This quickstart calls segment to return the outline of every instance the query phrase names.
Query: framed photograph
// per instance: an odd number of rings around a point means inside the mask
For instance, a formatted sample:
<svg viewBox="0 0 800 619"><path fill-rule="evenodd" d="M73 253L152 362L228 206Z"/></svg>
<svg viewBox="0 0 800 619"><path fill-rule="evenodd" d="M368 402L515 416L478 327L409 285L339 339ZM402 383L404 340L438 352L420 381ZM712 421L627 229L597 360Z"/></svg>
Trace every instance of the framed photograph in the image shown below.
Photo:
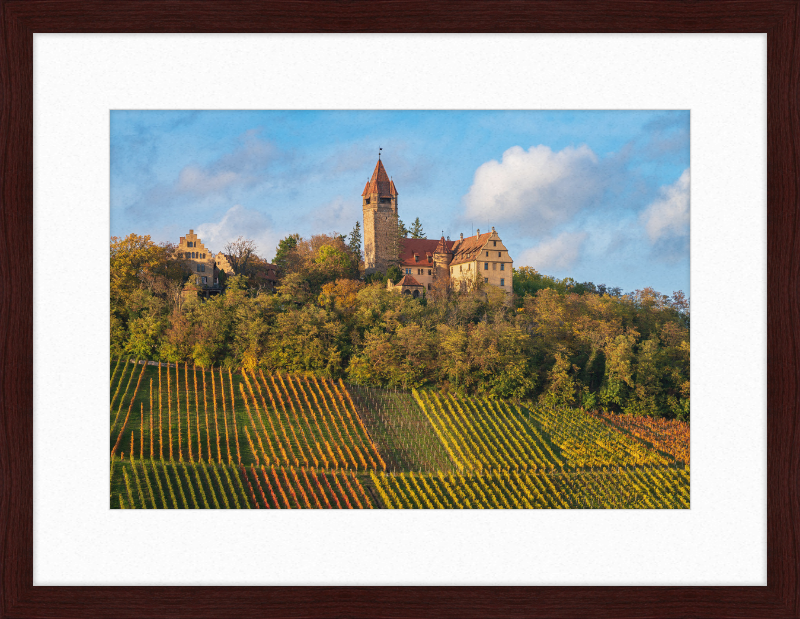
<svg viewBox="0 0 800 619"><path fill-rule="evenodd" d="M690 464L689 261L689 110L621 111L182 111L112 110L111 120L110 506L120 509L690 509ZM172 243L176 221L198 221ZM197 162L197 150L214 153Z"/></svg>
<svg viewBox="0 0 800 619"><path fill-rule="evenodd" d="M654 615L797 616L793 486L793 321L796 287L785 284L793 269L796 151L797 6L781 2L691 7L669 3L597 14L593 4L467 5L458 13L416 3L312 8L302 4L165 5L65 3L47 9L23 2L3 4L7 92L3 125L4 263L26 267L8 279L3 374L4 445L3 590L3 616L66 615L518 615ZM97 409L110 404L109 439ZM689 367L689 293L695 320Z"/></svg>

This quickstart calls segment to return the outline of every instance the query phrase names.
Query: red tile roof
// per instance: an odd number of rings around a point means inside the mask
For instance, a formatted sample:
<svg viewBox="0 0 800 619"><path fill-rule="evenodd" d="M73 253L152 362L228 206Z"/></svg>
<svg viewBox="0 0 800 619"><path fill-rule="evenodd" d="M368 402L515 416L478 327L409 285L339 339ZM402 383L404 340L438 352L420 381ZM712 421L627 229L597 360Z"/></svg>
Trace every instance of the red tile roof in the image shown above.
<svg viewBox="0 0 800 619"><path fill-rule="evenodd" d="M456 242L451 241L430 239L419 239L403 238L401 242L400 266L416 266L421 267L426 265L432 268L433 264L433 257L442 241L449 251ZM417 262L415 259L415 254L420 258ZM428 262L428 256L431 256L431 262Z"/></svg>
<svg viewBox="0 0 800 619"><path fill-rule="evenodd" d="M476 260L481 249L485 246L492 234L492 232L465 238L456 242L453 248L454 257L450 265L456 265Z"/></svg>
<svg viewBox="0 0 800 619"><path fill-rule="evenodd" d="M402 279L395 286L422 286L413 276L409 275L404 275Z"/></svg>
<svg viewBox="0 0 800 619"><path fill-rule="evenodd" d="M381 160L379 158L372 176L370 180L365 187L362 196L378 193L380 197L393 197L398 195L393 181L389 179Z"/></svg>

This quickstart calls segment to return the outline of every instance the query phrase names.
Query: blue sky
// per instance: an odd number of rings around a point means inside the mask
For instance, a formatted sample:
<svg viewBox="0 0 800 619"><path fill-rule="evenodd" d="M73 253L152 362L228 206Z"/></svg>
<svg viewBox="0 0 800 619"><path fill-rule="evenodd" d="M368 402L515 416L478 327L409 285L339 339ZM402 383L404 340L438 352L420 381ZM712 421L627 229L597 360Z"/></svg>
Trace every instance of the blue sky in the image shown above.
<svg viewBox="0 0 800 619"><path fill-rule="evenodd" d="M622 287L626 292L650 286L666 294L689 288L689 111L111 111L111 235L123 236L133 232L161 241L176 241L192 228L213 253L241 235L256 241L260 255L271 261L279 240L290 234L347 233L362 219L360 194L375 165L380 146L385 167L397 186L400 218L408 225L418 216L428 237L468 235L493 225L509 248L515 267L526 265L550 275Z"/></svg>

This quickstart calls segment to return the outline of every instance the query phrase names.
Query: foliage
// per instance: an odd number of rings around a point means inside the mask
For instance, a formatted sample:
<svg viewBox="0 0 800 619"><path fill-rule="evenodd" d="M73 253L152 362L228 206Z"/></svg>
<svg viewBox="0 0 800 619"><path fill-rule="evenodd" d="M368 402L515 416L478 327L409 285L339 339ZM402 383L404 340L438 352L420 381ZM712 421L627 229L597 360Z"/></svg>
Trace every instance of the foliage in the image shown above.
<svg viewBox="0 0 800 619"><path fill-rule="evenodd" d="M347 246L351 253L360 258L362 254L362 242L361 225L359 221L357 221L349 236L348 242Z"/></svg>
<svg viewBox="0 0 800 619"><path fill-rule="evenodd" d="M423 230L419 217L417 217L412 224L411 228L408 233L412 239L422 239L427 238L425 233Z"/></svg>
<svg viewBox="0 0 800 619"><path fill-rule="evenodd" d="M300 234L294 234L285 238L280 241L275 253L274 262L280 271L283 272L288 271L292 260L295 256L294 252L300 239Z"/></svg>
<svg viewBox="0 0 800 619"><path fill-rule="evenodd" d="M551 406L575 406L633 415L688 420L690 408L689 306L682 292L667 296L648 288L627 294L591 284L550 278L524 266L513 273L515 290L527 291L522 297L485 285L466 292L435 288L424 301L387 291L386 281L398 282L402 275L397 265L359 280L360 258L340 234L303 237L293 235L282 240L277 254L283 267L276 295L260 291L246 275L230 276L224 293L201 302L178 303L157 283L183 281L169 247L155 245L146 236L112 240L111 350L147 359L314 374L319 377L344 378L360 384L408 389L432 387L457 394L538 402ZM259 261L252 251L248 261Z"/></svg>

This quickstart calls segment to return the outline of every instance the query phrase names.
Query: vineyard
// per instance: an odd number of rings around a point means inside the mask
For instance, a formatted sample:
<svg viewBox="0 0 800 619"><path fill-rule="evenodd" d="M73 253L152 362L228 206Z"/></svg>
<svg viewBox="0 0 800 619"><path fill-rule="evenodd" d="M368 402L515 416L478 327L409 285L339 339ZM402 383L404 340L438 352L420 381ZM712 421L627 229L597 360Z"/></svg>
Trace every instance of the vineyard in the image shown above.
<svg viewBox="0 0 800 619"><path fill-rule="evenodd" d="M689 424L524 404L485 398L460 398L431 391L390 391L319 378L242 369L202 368L181 364L161 364L121 358L111 361L110 402L110 507L132 509L441 508L689 508Z"/></svg>

